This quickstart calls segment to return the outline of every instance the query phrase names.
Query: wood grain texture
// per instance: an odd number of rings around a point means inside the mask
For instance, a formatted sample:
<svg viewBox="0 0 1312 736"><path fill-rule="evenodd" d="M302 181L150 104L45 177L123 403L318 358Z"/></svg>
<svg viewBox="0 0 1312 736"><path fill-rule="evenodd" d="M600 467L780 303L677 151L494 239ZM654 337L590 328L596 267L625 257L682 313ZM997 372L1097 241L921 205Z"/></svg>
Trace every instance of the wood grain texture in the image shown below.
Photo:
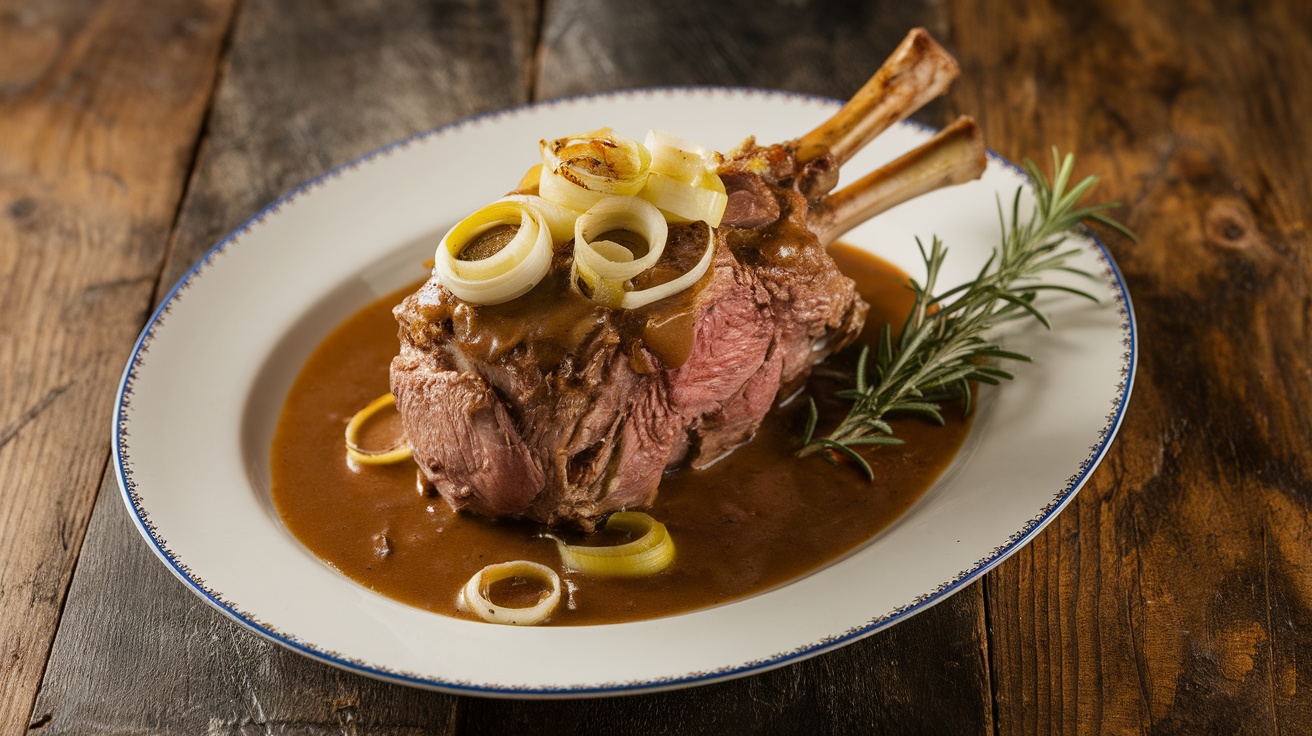
<svg viewBox="0 0 1312 736"><path fill-rule="evenodd" d="M107 477L87 532L87 543L70 591L67 610L31 720L34 733L78 735L142 733L242 736L258 734L372 734L396 736L455 732L443 727L456 719L455 698L400 686L388 685L316 663L254 635L209 607L182 585L144 543L129 517L113 477Z"/></svg>
<svg viewBox="0 0 1312 736"><path fill-rule="evenodd" d="M992 734L981 586L974 586L893 628L837 650L772 671L729 682L658 694L584 701L505 701L461 699L459 733L472 735L520 734L525 736L567 733L624 736L631 734L717 735L722 734L924 734L929 733Z"/></svg>
<svg viewBox="0 0 1312 736"><path fill-rule="evenodd" d="M220 238L282 192L388 142L476 113L525 101L530 51L537 24L536 6L531 3L325 3L243 2L197 164L172 239L172 251L159 279L159 295ZM111 474L107 474L32 721L44 733L333 733L408 734L433 732L455 714L452 698L380 683L317 664L255 637L210 609L175 580L148 549L128 520ZM149 297L144 295L133 316L124 319L133 334L141 327ZM148 295L167 236L167 226L158 233L157 260L145 285ZM141 54L158 62L159 48ZM127 355L114 359L114 376ZM108 417L95 428L104 435Z"/></svg>
<svg viewBox="0 0 1312 736"><path fill-rule="evenodd" d="M280 195L325 172L384 145L465 117L527 102L527 81L537 24L537 8L532 0L408 2L374 0L321 6L285 0L260 0L243 3L232 46L187 200L174 233L172 257L161 278L161 296L208 248Z"/></svg>
<svg viewBox="0 0 1312 736"><path fill-rule="evenodd" d="M758 86L847 99L868 79L913 26L926 26L933 33L944 35L941 17L930 3L869 2L852 3L805 0L794 2L653 2L610 3L599 0L550 0L542 36L538 97L542 99L621 88L674 85Z"/></svg>
<svg viewBox="0 0 1312 736"><path fill-rule="evenodd" d="M10 2L0 7L0 309L0 441L0 734L19 733L26 723L109 450L108 433L114 385L149 304L212 84L232 2L217 0L159 8L148 2ZM153 60L136 53L143 44L159 50Z"/></svg>
<svg viewBox="0 0 1312 736"><path fill-rule="evenodd" d="M41 622L54 620L105 449L110 387L155 287L166 287L208 246L276 195L336 164L416 130L525 99L660 84L744 84L844 97L856 89L910 25L926 24L962 60L963 72L947 103L921 117L940 125L949 111L977 115L991 147L1012 158L1044 156L1052 143L1079 154L1081 171L1105 175L1099 194L1129 203L1119 213L1144 238L1140 246L1109 237L1136 302L1142 341L1139 379L1121 437L1080 497L1050 528L979 584L890 630L830 654L751 678L685 691L613 700L536 702L455 698L385 685L319 665L265 643L210 611L173 579L140 541L106 475L33 717L33 732L94 733L911 733L1301 733L1312 723L1307 656L1312 628L1312 547L1308 227L1312 196L1312 17L1306 4L1097 2L933 3L610 3L549 0L540 25L535 3L310 5L254 0L244 3L181 216L169 231L207 93L204 56L218 49L226 4L198 5L199 24L168 25L174 7L137 26L122 20L142 6L67 2L0 12L0 307L20 317L0 325L0 560L0 632L4 655L0 728L25 712L42 661ZM96 313L50 337L49 318L71 308ZM135 83L159 85L144 113ZM140 170L143 148L155 168Z"/></svg>
<svg viewBox="0 0 1312 736"><path fill-rule="evenodd" d="M107 479L33 721L45 732L193 731L215 733L403 733L712 732L745 729L779 733L924 732L946 728L963 734L992 731L981 589L978 585L910 622L829 655L748 679L687 691L624 699L543 703L452 698L374 682L331 669L268 645L220 618L170 578L137 537ZM243 6L225 75L175 238L176 249L160 285L171 283L210 243L284 189L369 148L455 117L512 103L531 86L523 82L536 18L522 4L425 24L418 7L388 5L390 33L371 36L339 30L378 23L376 13L347 18L352 11L263 3ZM726 72L712 44L690 63L685 50L660 44L685 26L737 20L760 45L796 36L791 20L816 10L784 6L768 24L742 7L728 17L697 15L724 10L673 9L677 18L638 55L591 79L572 67L552 73L556 52L592 35L588 20L607 6L551 2L544 27L556 34L542 48L534 86L546 94L660 83L783 84L819 94L845 96L860 85L915 18L885 26L878 13L859 12L844 33L886 39L863 49L814 43L817 53L844 54L854 68L839 78L830 73L841 61L826 55L819 71L782 82L755 68L766 56L744 42L740 72ZM418 82L380 90L366 88L378 81L279 72L276 91L265 90L271 68L320 69L340 47L416 60L390 77L439 77L444 87L433 90ZM642 26L629 24L627 34L609 35L600 53L618 56L636 43ZM364 132L340 104L354 95L349 111L379 107L377 125ZM678 59L688 65L687 77L644 78ZM127 704L108 695L130 689L146 696ZM509 39L483 32L509 25ZM446 66L467 70L458 76L438 74ZM655 18L655 5L634 10Z"/></svg>
<svg viewBox="0 0 1312 736"><path fill-rule="evenodd" d="M1308 260L1312 154L1306 133L1312 101L1312 8L1295 3L1018 2L1000 5L953 2L950 8L951 37L964 67L951 106L978 115L990 145L1007 156L1045 156L1049 144L1077 152L1081 171L1106 174L1099 195L1132 203L1121 212L1143 243L1108 237L1135 300L1142 339L1138 379L1120 439L1091 483L1050 529L987 578L987 595L994 632L992 655L1000 733L1306 733L1311 726L1312 584L1308 575L1312 535L1312 437Z"/></svg>
<svg viewBox="0 0 1312 736"><path fill-rule="evenodd" d="M713 734L724 733L818 734L879 733L989 733L992 725L981 588L975 586L930 611L855 644L817 658L749 678L701 688L628 698L579 702L461 701L462 734L630 733ZM776 87L837 98L847 98L866 81L912 26L938 24L931 8L912 4L756 3L550 1L547 6L536 88L543 98L629 87L702 84ZM930 107L920 119L942 125L942 112ZM744 137L752 132L750 120L744 120Z"/></svg>

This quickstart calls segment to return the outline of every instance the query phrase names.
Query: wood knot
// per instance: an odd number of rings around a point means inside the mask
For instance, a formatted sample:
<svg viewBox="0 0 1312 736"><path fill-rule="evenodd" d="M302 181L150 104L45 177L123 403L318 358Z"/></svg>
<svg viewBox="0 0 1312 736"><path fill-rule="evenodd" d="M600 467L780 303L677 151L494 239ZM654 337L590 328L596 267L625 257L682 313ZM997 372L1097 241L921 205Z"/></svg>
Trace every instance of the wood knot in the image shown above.
<svg viewBox="0 0 1312 736"><path fill-rule="evenodd" d="M1230 250L1242 250L1252 248L1260 243L1260 237L1247 207L1241 202L1229 199L1215 200L1208 208L1204 216L1204 233L1208 244L1214 247Z"/></svg>
<svg viewBox="0 0 1312 736"><path fill-rule="evenodd" d="M23 220L28 218L36 211L37 204L35 200L29 197L24 197L15 201L9 206L7 211L10 217L16 220Z"/></svg>

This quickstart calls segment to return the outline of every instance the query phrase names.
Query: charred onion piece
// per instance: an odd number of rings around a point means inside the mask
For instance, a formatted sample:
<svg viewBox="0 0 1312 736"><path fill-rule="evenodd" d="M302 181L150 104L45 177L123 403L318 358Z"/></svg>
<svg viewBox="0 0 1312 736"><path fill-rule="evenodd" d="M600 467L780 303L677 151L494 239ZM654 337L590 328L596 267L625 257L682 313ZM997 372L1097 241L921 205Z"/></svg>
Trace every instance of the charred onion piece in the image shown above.
<svg viewBox="0 0 1312 736"><path fill-rule="evenodd" d="M609 128L604 128L577 136L539 142L544 165L540 175L539 189L542 197L574 210L586 211L605 196L635 196L645 185L652 157L645 147Z"/></svg>

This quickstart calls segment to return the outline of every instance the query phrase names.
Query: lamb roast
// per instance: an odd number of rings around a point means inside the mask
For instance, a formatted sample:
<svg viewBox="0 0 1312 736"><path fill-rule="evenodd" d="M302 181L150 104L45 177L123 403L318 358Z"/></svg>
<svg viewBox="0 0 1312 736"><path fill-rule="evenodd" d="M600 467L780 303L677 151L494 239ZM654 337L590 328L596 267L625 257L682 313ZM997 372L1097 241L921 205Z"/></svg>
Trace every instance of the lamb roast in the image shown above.
<svg viewBox="0 0 1312 736"><path fill-rule="evenodd" d="M518 517L590 530L611 511L650 507L665 471L705 467L751 438L771 406L799 390L814 365L857 339L868 308L825 250L827 245L849 228L902 201L942 186L978 178L985 165L983 144L973 120L962 118L923 146L836 192L839 167L875 136L942 93L958 72L956 62L922 30L916 30L838 114L798 140L762 147L750 139L726 157L718 172L729 198L722 221L714 231L713 262L694 288L632 310L612 309L582 297L571 287L570 253L557 250L549 272L531 292L504 304L475 306L458 299L434 277L393 310L400 326L400 352L391 365L391 385L407 436L424 478L452 507L491 517ZM702 256L708 223L673 225L658 264L638 279L658 280Z"/></svg>

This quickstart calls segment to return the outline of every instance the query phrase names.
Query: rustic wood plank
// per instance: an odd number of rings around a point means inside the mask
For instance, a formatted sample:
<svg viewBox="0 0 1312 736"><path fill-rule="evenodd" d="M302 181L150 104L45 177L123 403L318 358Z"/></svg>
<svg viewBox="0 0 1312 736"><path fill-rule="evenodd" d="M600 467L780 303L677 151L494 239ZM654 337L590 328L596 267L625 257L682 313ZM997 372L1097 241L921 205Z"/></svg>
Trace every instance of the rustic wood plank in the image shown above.
<svg viewBox="0 0 1312 736"><path fill-rule="evenodd" d="M533 2L401 2L328 5L273 0L243 3L198 164L173 237L173 251L160 281L161 294L214 242L277 195L327 169L394 140L475 113L524 101L538 9ZM215 613L173 579L138 536L121 505L111 473L107 474L32 720L43 733L359 733L406 734L441 732L455 713L453 698L376 682L315 663L259 639ZM161 249L156 247L156 259L125 332L139 330ZM143 42L142 65L158 66L164 49ZM125 357L124 352L106 363L115 376ZM103 435L109 417L95 425ZM164 243L168 221L156 238Z"/></svg>
<svg viewBox="0 0 1312 736"><path fill-rule="evenodd" d="M761 675L706 687L639 697L581 702L463 701L460 726L469 733L668 733L689 734L746 733L991 733L993 729L981 586L974 586L934 609L844 649ZM844 99L861 86L912 26L938 24L931 7L887 2L856 6L675 2L615 4L597 1L553 2L547 4L537 90L543 98L628 87L694 84L769 86ZM932 124L944 122L941 111L931 108L920 118ZM751 134L750 121L744 121L744 135Z"/></svg>
<svg viewBox="0 0 1312 736"><path fill-rule="evenodd" d="M232 0L218 0L161 7L144 1L14 2L0 7L0 312L7 316L0 324L0 734L19 733L25 728L107 456L113 388L149 304L216 72L220 47L230 20ZM155 59L139 55L142 45L159 49Z"/></svg>
<svg viewBox="0 0 1312 736"><path fill-rule="evenodd" d="M893 628L843 648L781 669L729 682L666 693L586 701L501 701L462 699L460 733L469 735L578 733L626 735L654 733L683 735L741 733L774 734L992 734L981 589L976 585Z"/></svg>
<svg viewBox="0 0 1312 736"><path fill-rule="evenodd" d="M125 508L113 477L107 476L87 533L86 546L69 593L69 603L30 722L43 734L101 734L140 733L237 735L278 733L299 734L361 733L394 736L441 733L455 715L453 698L405 687L384 684L311 661L249 633L210 608L180 584L142 541Z"/></svg>
<svg viewBox="0 0 1312 736"><path fill-rule="evenodd" d="M936 731L976 733L992 731L981 588L977 586L899 627L829 655L760 676L697 690L617 700L541 703L452 699L357 678L285 653L224 622L174 582L141 544L108 487L97 514L34 720L46 731L77 733L129 730L205 730L216 733L361 731L370 733L559 731L566 730L701 732L747 727L774 732ZM162 283L168 283L210 242L279 191L358 151L298 163L297 157L355 141L324 107L323 90L300 79L279 81L293 99L283 104L254 88L264 82L250 69L285 66L301 32L331 47L333 30L286 7L277 13L264 5L247 7L236 32L229 75L220 92L207 145L176 237L180 252ZM770 62L767 45L793 37L811 9L784 10L764 19L745 4L732 13L689 6L658 17L650 7L633 9L652 23L667 18L645 52L628 57L623 67L588 81L571 65L556 65L547 48L536 84L545 96L617 86L687 82L782 86L841 97L855 90L909 26L927 21L893 7L810 23L806 34L835 33L841 42L811 44L821 57L818 72L798 77L787 62ZM685 64L678 76L644 77L686 51L659 43L691 27L712 23L737 23L744 41L729 41L734 28L701 51L710 56L735 43L742 63L731 69L703 59L701 71ZM598 29L590 25L605 8L552 3L547 8L575 20L547 22L559 45L588 38ZM271 120L313 118L318 109L329 131L307 126L304 132L270 141ZM645 26L628 22L626 35L603 35L618 58ZM107 695L129 688L148 702L124 703ZM454 64L478 53L450 40ZM402 10L396 23L405 28L423 27ZM407 93L391 90L370 103L385 104ZM338 94L369 94L344 83ZM883 38L883 43L859 44L861 38ZM378 40L348 41L367 48ZM383 141L411 131L394 129ZM471 88L498 88L488 82Z"/></svg>
<svg viewBox="0 0 1312 736"><path fill-rule="evenodd" d="M244 4L193 185L174 234L175 247L161 282L160 297L212 245L279 195L332 168L398 139L483 112L526 102L532 43L536 35L537 10L533 0L501 0L489 4L472 0L347 3L342 7L308 7L290 0L261 0Z"/></svg>
<svg viewBox="0 0 1312 736"><path fill-rule="evenodd" d="M1008 156L1044 156L1051 143L1078 152L1082 171L1107 174L1100 195L1131 203L1123 213L1142 239L1140 246L1109 237L1136 303L1142 339L1139 376L1124 428L1103 469L1048 532L988 577L999 733L1122 733L1131 732L1244 733L1305 732L1312 720L1308 652L1312 644L1312 512L1312 425L1306 409L1312 400L1307 224L1312 216L1312 155L1305 129L1312 112L1312 16L1306 3L1013 3L999 7L950 2L950 26L965 72L952 97L953 108L978 113L990 145Z"/></svg>
<svg viewBox="0 0 1312 736"><path fill-rule="evenodd" d="M712 85L768 87L848 99L869 77L912 27L923 26L939 36L945 35L944 16L934 10L933 3L757 3L740 0L715 3L649 1L618 4L592 0L554 0L548 3L542 40L538 95L540 99L625 88L672 85Z"/></svg>

